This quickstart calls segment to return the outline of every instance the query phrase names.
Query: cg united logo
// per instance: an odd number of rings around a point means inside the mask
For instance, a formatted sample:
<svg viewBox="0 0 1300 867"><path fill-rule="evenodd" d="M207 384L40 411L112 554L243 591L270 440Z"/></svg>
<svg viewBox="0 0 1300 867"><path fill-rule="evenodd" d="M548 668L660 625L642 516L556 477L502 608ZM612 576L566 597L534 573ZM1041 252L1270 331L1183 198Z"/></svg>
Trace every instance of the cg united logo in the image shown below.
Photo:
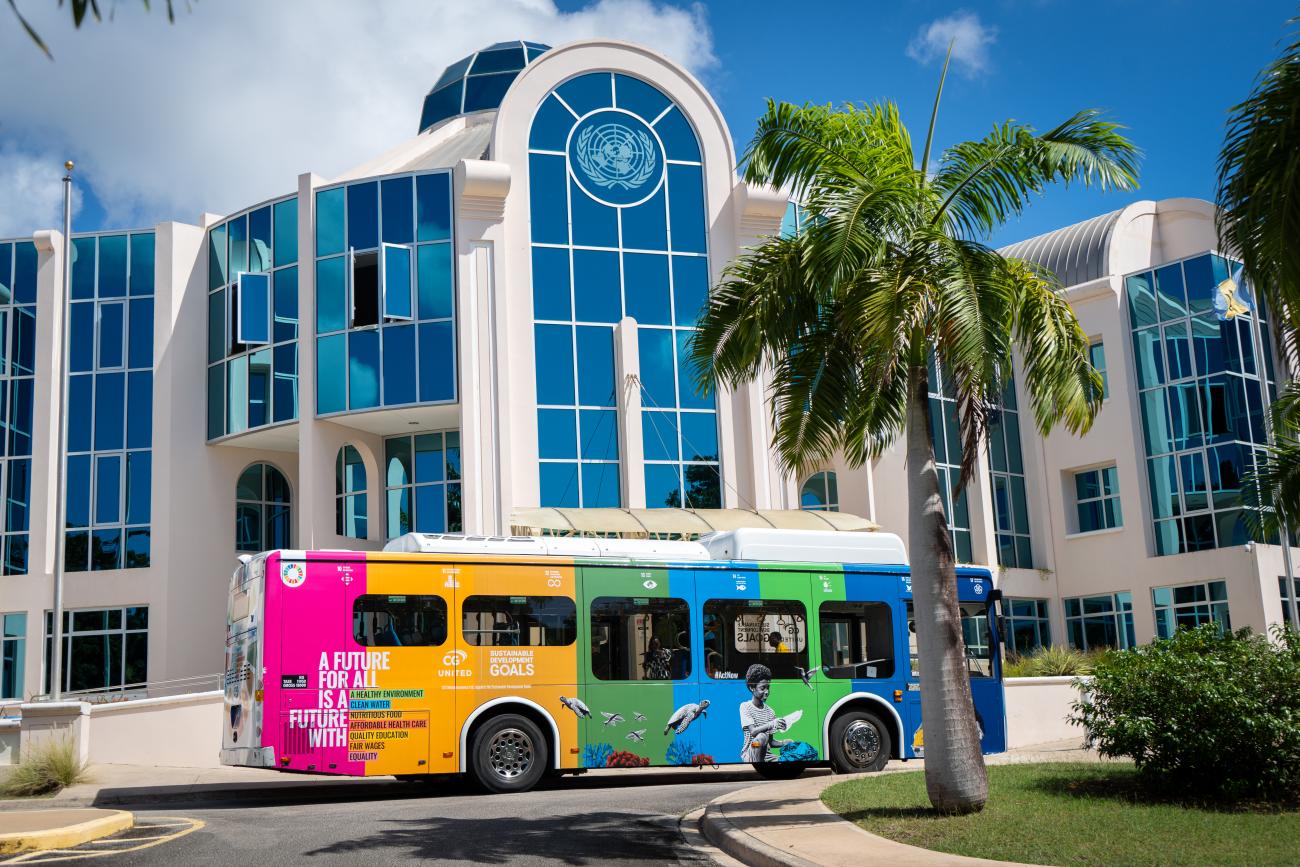
<svg viewBox="0 0 1300 867"><path fill-rule="evenodd" d="M663 149L648 126L630 114L614 111L601 111L587 117L576 126L569 140L570 163L575 178L587 193L603 203L618 207L638 204L656 192L663 174Z"/></svg>

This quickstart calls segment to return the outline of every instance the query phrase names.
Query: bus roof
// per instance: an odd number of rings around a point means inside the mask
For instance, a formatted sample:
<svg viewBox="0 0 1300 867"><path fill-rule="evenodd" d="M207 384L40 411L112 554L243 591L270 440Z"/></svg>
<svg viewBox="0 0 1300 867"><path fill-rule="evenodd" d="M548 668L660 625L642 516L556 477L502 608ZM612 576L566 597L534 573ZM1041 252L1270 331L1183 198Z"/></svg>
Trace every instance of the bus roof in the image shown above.
<svg viewBox="0 0 1300 867"><path fill-rule="evenodd" d="M847 563L881 565L906 565L908 561L903 541L895 534L876 532L846 532L747 528L704 535L698 542L576 537L518 537L409 533L391 540L383 549L388 552L452 554L485 554L531 556L561 556L575 558L603 558L687 561L709 560L820 563Z"/></svg>

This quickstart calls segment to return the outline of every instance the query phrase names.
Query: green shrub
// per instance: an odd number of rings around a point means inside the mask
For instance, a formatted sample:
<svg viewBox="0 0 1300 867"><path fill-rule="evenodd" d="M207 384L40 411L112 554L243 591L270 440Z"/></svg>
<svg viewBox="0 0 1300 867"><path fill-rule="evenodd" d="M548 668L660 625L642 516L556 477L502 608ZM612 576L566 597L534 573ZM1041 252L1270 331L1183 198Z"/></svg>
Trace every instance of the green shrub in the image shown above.
<svg viewBox="0 0 1300 867"><path fill-rule="evenodd" d="M1105 655L1105 651L1091 651L1087 653L1063 646L1037 648L1033 653L1025 655L1009 655L1003 665L1003 677L1012 677L1080 676L1090 674L1097 661Z"/></svg>
<svg viewBox="0 0 1300 867"><path fill-rule="evenodd" d="M1212 623L1193 630L1179 630L1173 638L1108 656L1097 665L1083 698L1073 706L1072 721L1085 727L1087 742L1105 756L1131 756L1147 786L1169 794L1218 801L1252 800L1291 804L1300 799L1300 634L1278 628L1273 641L1248 629L1224 634Z"/></svg>
<svg viewBox="0 0 1300 867"><path fill-rule="evenodd" d="M75 745L70 739L49 743L21 761L0 784L0 795L11 797L30 797L56 793L63 788L87 780L86 765L77 754Z"/></svg>

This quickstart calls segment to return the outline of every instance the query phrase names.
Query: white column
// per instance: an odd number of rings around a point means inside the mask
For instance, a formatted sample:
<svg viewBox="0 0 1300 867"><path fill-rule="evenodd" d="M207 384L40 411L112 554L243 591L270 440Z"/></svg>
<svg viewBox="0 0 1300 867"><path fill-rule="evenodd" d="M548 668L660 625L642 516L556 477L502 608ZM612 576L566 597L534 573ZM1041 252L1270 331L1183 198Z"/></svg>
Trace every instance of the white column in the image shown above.
<svg viewBox="0 0 1300 867"><path fill-rule="evenodd" d="M621 482L624 506L628 508L646 508L646 501L642 428L642 407L639 359L639 342L636 319L625 316L615 327L614 334L616 391Z"/></svg>

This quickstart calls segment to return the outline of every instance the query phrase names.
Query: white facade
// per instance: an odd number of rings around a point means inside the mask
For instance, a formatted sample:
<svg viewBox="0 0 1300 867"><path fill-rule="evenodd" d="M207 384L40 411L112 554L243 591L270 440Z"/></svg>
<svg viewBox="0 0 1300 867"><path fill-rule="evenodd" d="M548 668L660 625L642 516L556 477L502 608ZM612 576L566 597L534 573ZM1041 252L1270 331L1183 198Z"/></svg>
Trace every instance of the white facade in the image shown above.
<svg viewBox="0 0 1300 867"><path fill-rule="evenodd" d="M532 161L569 156L529 145L536 116L554 89L593 71L649 84L693 132L700 159L679 159L660 141L663 178L700 175L706 246L684 252L672 245L679 215L668 207L664 264L705 265L711 284L740 250L779 230L787 198L738 179L733 138L712 98L690 74L650 50L622 42L587 41L545 51L526 43L527 63L493 107L445 118L375 159L330 180L306 170L271 202L296 201L296 222L276 225L276 249L294 233L296 275L284 278L296 307L295 336L266 344L296 358L291 370L212 324L213 309L236 318L228 294L238 263L221 259L224 278L211 272L214 230L234 232L231 218L205 214L194 224L171 222L155 226L149 566L67 572L64 603L68 610L147 608L147 680L154 694L211 689L222 662L227 579L236 561L236 485L247 468L260 462L278 470L288 487L291 513L286 547L379 549L422 504L418 478L394 482L390 437L450 431L459 436L459 482L442 475L439 512L471 534L508 534L515 509L549 505L539 466L551 460L625 507L662 506L663 491L646 485L675 471L688 506L691 471L719 472L715 506L746 509L799 508L799 480L782 478L767 447L771 433L761 383L720 395L710 408L688 407L681 377L675 408L647 402L656 372L644 369L643 343L661 337L627 314L596 324L612 338L614 397L592 409L576 394L573 418L613 418L603 457L586 461L592 437L579 438L572 461L541 453L555 446L539 428L539 392L550 373L537 370L534 342L550 317L536 310L532 247L540 247ZM1063 599L1130 591L1137 642L1155 635L1151 587L1225 580L1233 628L1280 621L1280 548L1240 545L1173 556L1156 556L1124 287L1124 275L1217 248L1211 205L1193 199L1135 203L1121 211L1091 260L1099 275L1067 289L1086 331L1104 340L1111 394L1092 432L1080 439L1058 431L1042 441L1021 421L1032 568L1006 568L999 579L1006 596L1045 600L1053 642L1066 641ZM451 223L447 236L402 240L413 261L439 243L451 244L451 317L417 313L360 326L356 300L363 278L351 251L325 254L318 193L375 178L413 178L449 171ZM6 639L11 681L22 671L22 695L43 694L43 620L52 603L56 523L54 491L63 254L60 234L42 230L32 235L38 253L34 401L26 574L0 575L0 614L26 613L25 628ZM835 467L840 510L869 518L906 538L902 445L868 468ZM450 397L393 402L369 396L362 372L379 376L375 395L397 387L383 360L399 334L438 335L449 320L454 364L418 359L424 384L444 375L455 387ZM1117 469L1124 524L1101 532L1074 533L1073 470L1113 464ZM987 453L968 492L971 560L997 567L998 549ZM716 412L716 454L692 454L683 432L674 457L656 459L651 417L698 423L697 413ZM352 304L333 338L320 326L335 313L318 308L326 258L348 263ZM347 444L359 454L367 485L336 495L336 461ZM112 622L71 655L118 652ZM347 345L344 382L317 374L331 363L317 355ZM618 246L624 292L635 273L620 221ZM273 420L274 401L296 397L295 417ZM574 288L571 329L584 333L581 289ZM678 340L690 324L679 317L660 327ZM362 357L383 331L383 352L372 364ZM323 392L344 406L320 413ZM341 522L365 532L360 539L337 532ZM573 373L581 386L587 367L580 353ZM392 186L416 190L416 224L423 218L419 187ZM275 297L275 327L289 324ZM99 663L116 686L128 679ZM221 381L213 420L213 376ZM570 234L565 249L588 249Z"/></svg>

